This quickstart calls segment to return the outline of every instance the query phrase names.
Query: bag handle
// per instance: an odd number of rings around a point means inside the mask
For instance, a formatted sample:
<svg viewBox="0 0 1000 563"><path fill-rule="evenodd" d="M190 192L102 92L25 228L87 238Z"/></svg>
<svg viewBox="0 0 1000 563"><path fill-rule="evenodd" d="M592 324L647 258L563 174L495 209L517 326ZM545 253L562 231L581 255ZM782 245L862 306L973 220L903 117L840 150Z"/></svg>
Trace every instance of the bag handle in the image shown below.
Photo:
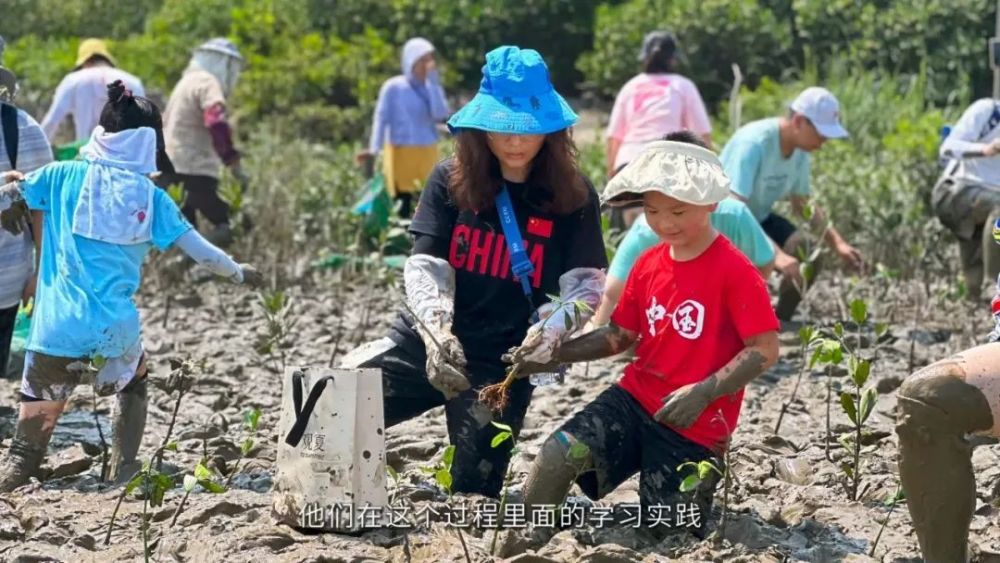
<svg viewBox="0 0 1000 563"><path fill-rule="evenodd" d="M292 377L292 389L294 409L296 420L285 439L285 443L293 447L297 447L304 434L309 420L321 395L325 389L327 381L334 383L334 376L326 376L317 381L313 386L304 404L302 403L303 387L303 376L301 372L295 372Z"/></svg>

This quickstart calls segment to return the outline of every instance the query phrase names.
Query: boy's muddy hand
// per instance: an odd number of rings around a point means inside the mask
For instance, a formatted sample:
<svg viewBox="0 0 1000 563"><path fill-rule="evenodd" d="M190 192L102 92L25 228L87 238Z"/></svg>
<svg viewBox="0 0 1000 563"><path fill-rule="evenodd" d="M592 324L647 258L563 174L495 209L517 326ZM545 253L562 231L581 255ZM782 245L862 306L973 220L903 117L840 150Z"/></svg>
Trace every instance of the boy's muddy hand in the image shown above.
<svg viewBox="0 0 1000 563"><path fill-rule="evenodd" d="M426 368L428 380L431 385L445 396L448 401L472 387L465 373L466 360L460 342L452 336L440 342L441 347L433 346L428 346Z"/></svg>
<svg viewBox="0 0 1000 563"><path fill-rule="evenodd" d="M255 288L263 286L265 281L263 275L253 266L249 264L239 264L243 277L243 283L253 288Z"/></svg>
<svg viewBox="0 0 1000 563"><path fill-rule="evenodd" d="M686 385L679 388L663 399L664 405L655 413L654 417L658 422L677 428L687 428L691 426L710 403L713 397L712 388L703 381Z"/></svg>

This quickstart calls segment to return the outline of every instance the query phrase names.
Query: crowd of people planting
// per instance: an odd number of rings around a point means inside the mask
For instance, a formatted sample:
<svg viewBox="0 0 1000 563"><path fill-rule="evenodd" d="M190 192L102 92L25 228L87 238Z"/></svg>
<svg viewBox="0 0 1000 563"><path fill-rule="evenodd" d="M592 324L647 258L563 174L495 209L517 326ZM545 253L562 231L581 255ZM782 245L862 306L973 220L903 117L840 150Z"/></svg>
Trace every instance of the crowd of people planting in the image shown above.
<svg viewBox="0 0 1000 563"><path fill-rule="evenodd" d="M310 426L338 416L319 398L343 376L377 377L376 409L341 414L377 413L375 451L377 478L364 482L385 494L384 436L395 426L443 406L450 449L445 478L434 476L447 491L507 501L511 460L538 386L576 386L570 365L623 355L629 359L616 382L564 419L535 452L519 499L529 521L535 512L565 505L573 485L597 502L637 475L642 510L693 504L703 517L696 526L653 526L653 534L690 533L703 540L719 527L712 504L729 486L727 451L738 432L745 388L779 362L781 333L799 334L803 364L846 365L856 389L838 395L858 437L848 444L853 501L859 499L861 430L878 397L866 382L883 332L858 301L831 333L815 334L799 309L818 278L838 270L863 278L877 275L862 243L854 244L834 226L840 219L816 200L837 185L813 185L812 163L828 145L852 143L851 112L827 86L811 85L761 119L740 125L723 145L713 143L712 119L696 83L678 71L682 45L672 32L649 31L638 48L637 74L620 88L602 139L606 178L589 178L582 169L576 138L577 108L556 89L543 51L502 44L484 53L481 80L465 104L442 87L434 38L413 37L400 46L400 72L378 90L370 130L353 159L369 179L352 222L385 241L388 216L408 229L399 308L384 336L345 354L333 376L309 380L312 366L281 357L285 386L290 429L277 463L284 494L301 487L300 501L342 503L346 497L308 481L330 472L332 441L353 452L358 435L328 435L317 443ZM98 396L115 396L108 482L133 490L136 476L156 480L139 452L146 426L149 374L157 359L146 351L138 306L144 266L161 252L183 274L278 291L257 267L232 258L234 241L250 230L268 235L268 217L250 221L234 201L254 188L238 148L230 98L250 57L229 39L217 38L199 44L163 107L144 94L141 68L121 69L104 40L87 38L40 122L18 106L17 68L0 67L0 373L20 355L20 405L14 434L4 438L0 491L8 494L37 480L52 434L74 389L91 385ZM939 139L943 170L931 196L932 217L955 235L968 298L996 323L980 344L915 371L898 388L899 479L923 558L932 563L967 561L969 527L977 504L970 435L1000 436L1000 100L980 99ZM507 558L544 545L556 530L530 527L497 531L490 553ZM10 353L15 327L30 326L23 349ZM214 487L207 468L184 491ZM276 347L291 328L273 321ZM280 315L284 298L278 293L268 319ZM226 178L237 185L235 198L222 188ZM69 138L60 127L68 117L75 127ZM186 367L185 376L197 381L197 368Z"/></svg>

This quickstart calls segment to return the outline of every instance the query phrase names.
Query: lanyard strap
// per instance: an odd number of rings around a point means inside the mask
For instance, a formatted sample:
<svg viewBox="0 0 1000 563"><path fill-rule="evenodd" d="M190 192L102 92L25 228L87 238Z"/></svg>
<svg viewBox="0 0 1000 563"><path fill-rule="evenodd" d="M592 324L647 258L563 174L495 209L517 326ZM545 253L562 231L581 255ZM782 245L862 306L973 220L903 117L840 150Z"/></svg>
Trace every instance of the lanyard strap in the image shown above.
<svg viewBox="0 0 1000 563"><path fill-rule="evenodd" d="M530 299L533 294L529 277L534 274L534 268L527 254L523 240L520 233L512 201L505 182L497 195L496 202L502 227L510 257L512 272L519 280L525 295Z"/></svg>

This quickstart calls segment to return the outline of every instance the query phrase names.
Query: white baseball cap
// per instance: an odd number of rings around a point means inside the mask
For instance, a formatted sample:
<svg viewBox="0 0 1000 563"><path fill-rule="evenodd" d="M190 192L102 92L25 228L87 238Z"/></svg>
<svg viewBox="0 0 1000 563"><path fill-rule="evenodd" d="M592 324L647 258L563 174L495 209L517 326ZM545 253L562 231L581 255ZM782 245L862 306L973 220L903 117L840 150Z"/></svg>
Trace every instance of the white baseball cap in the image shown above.
<svg viewBox="0 0 1000 563"><path fill-rule="evenodd" d="M821 87L810 87L800 93L790 106L791 110L808 118L815 127L820 135L828 139L836 139L845 138L850 135L840 122L839 102L831 92Z"/></svg>

